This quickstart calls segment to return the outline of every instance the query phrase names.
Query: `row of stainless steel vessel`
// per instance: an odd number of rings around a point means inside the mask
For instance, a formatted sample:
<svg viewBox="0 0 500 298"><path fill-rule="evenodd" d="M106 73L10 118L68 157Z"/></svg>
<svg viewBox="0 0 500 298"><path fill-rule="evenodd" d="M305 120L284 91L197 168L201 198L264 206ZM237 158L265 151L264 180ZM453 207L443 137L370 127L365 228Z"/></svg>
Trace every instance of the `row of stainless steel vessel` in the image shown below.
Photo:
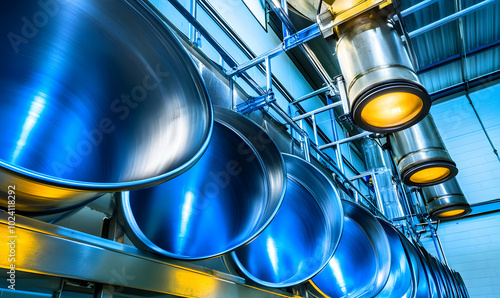
<svg viewBox="0 0 500 298"><path fill-rule="evenodd" d="M115 193L119 221L134 245L168 257L187 260L200 260L223 255L228 266L257 283L269 287L284 288L308 282L311 295L324 295L332 297L468 297L461 276L430 256L420 245L410 241L391 224L352 202L341 199L332 181L310 163L294 155L282 154L266 131L246 117L226 109L213 107L203 82L195 66L177 40L141 1L93 1L84 2L19 1L3 4L1 27L9 38L1 39L0 63L3 67L0 85L4 99L0 103L1 140L0 155L1 207L7 209L14 204L18 214L58 220L106 193ZM15 186L15 194L9 193L7 186Z"/></svg>

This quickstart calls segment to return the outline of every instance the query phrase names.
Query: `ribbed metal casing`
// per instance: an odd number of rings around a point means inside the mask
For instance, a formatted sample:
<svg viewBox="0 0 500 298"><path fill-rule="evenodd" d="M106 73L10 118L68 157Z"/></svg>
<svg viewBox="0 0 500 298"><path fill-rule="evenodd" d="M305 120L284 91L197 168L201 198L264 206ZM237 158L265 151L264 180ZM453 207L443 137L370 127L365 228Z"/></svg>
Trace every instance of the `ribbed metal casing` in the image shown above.
<svg viewBox="0 0 500 298"><path fill-rule="evenodd" d="M428 187L423 187L422 190L423 195L429 215L433 220L444 219L451 219L464 216L468 214L472 211L470 206L461 189L456 179L452 179L441 184ZM446 212L463 209L463 213L448 217L441 217L440 215Z"/></svg>
<svg viewBox="0 0 500 298"><path fill-rule="evenodd" d="M338 39L336 50L342 73L346 82L348 97L350 102L351 114L355 123L365 130L377 132L391 132L401 130L411 126L423 119L430 109L431 101L426 89L420 83L400 38L394 29L384 20L379 16L367 12L350 20L336 28ZM361 117L361 110L373 99L392 92L404 92L416 95L422 100L423 106L419 113L408 122L390 127L375 127L365 122Z"/></svg>
<svg viewBox="0 0 500 298"><path fill-rule="evenodd" d="M410 186L432 186L449 180L455 177L458 172L455 162L451 159L437 130L431 115L429 114L419 123L411 127L401 131L390 134L389 137L392 149L403 183ZM411 179L414 174L423 170L436 167L446 168L450 171L447 176L437 180L424 183L416 182Z"/></svg>

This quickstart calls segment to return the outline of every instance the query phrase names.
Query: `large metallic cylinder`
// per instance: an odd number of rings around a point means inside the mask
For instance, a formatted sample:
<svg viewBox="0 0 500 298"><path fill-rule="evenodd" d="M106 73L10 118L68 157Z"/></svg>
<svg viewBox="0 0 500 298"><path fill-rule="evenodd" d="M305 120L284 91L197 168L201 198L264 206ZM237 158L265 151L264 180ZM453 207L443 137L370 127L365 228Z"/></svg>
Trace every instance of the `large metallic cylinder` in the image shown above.
<svg viewBox="0 0 500 298"><path fill-rule="evenodd" d="M342 206L337 192L329 179L324 176L320 171L309 163L295 156L283 154L287 169L287 187L284 201L276 217L266 229L254 240L247 245L231 253L232 260L235 265L245 276L262 285L272 287L288 287L302 283L310 279L323 269L331 258L339 242L343 225L343 218Z"/></svg>
<svg viewBox="0 0 500 298"><path fill-rule="evenodd" d="M389 242L391 256L389 277L383 289L376 297L390 297L395 298L410 297L414 297L415 290L417 286L417 282L414 278L411 265L404 246L396 229L389 223L383 219L377 218L379 222L383 227Z"/></svg>
<svg viewBox="0 0 500 298"><path fill-rule="evenodd" d="M422 192L426 205L427 210L430 216L434 220L439 220L451 219L464 216L468 214L472 211L456 179L455 178L441 184L422 188Z"/></svg>
<svg viewBox="0 0 500 298"><path fill-rule="evenodd" d="M8 208L8 186L15 187L15 212L30 214L61 212L82 205L103 193L142 188L158 184L184 172L198 160L208 145L213 125L213 111L202 80L190 58L176 39L159 20L137 1L120 0L114 1L20 1L2 1L0 12L1 48L0 92L2 96L0 103L0 207Z"/></svg>
<svg viewBox="0 0 500 298"><path fill-rule="evenodd" d="M419 123L405 130L393 133L389 135L392 149L403 183L410 186L429 186L439 184L455 177L458 172L456 165L451 158L448 153L430 114Z"/></svg>
<svg viewBox="0 0 500 298"><path fill-rule="evenodd" d="M375 12L369 11L351 19L335 28L338 38L336 49L337 56L346 85L353 120L360 127L366 130L376 132L391 132L401 130L411 126L423 119L430 109L431 101L426 89L420 84L400 37L394 29L380 16Z"/></svg>
<svg viewBox="0 0 500 298"><path fill-rule="evenodd" d="M169 181L151 188L121 193L119 205L120 221L130 239L135 245L169 257L188 260L207 259L229 252L247 243L261 233L274 217L282 203L286 185L286 172L284 163L280 152L268 135L257 125L240 114L220 108L214 108L215 122L213 135L208 149L199 161L187 172Z"/></svg>
<svg viewBox="0 0 500 298"><path fill-rule="evenodd" d="M344 229L340 243L333 257L325 268L310 281L314 288L326 297L374 297L382 290L388 279L391 266L391 255L389 242L383 227L373 215L366 209L348 201L342 201L344 212Z"/></svg>

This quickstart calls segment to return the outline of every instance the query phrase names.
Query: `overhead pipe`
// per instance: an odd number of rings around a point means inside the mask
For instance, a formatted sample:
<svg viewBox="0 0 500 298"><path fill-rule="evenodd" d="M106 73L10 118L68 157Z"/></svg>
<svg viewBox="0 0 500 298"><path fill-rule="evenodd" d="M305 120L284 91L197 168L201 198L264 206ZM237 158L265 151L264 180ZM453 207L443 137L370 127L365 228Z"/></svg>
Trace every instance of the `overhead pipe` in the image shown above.
<svg viewBox="0 0 500 298"><path fill-rule="evenodd" d="M5 187L0 190L0 207L7 208L9 195L7 185L15 187L16 213L35 214L62 212L85 204L104 193L142 188L159 184L184 172L196 163L208 146L213 126L212 107L200 75L192 61L177 40L161 21L139 2L125 0L110 2L91 0L54 2L54 6L40 8L42 2L26 1L5 2L2 7L1 27L10 34L0 41L2 52L0 59L2 67L0 87L3 99L0 103L0 115L2 142L0 153L0 180ZM28 17L21 33L21 20L25 18L27 11L37 11L33 20Z"/></svg>
<svg viewBox="0 0 500 298"><path fill-rule="evenodd" d="M427 187L422 187L422 192L426 205L427 210L432 220L442 220L459 218L468 214L472 211L470 206L461 189L456 179L455 178L441 184Z"/></svg>
<svg viewBox="0 0 500 298"><path fill-rule="evenodd" d="M135 191L120 193L117 204L120 221L131 241L138 247L149 250L161 255L179 259L192 260L212 258L231 251L249 242L262 232L276 215L283 201L286 185L286 171L284 162L279 150L264 130L247 118L235 112L215 107L215 124L212 139L206 152L198 162L188 171L174 179L154 187Z"/></svg>
<svg viewBox="0 0 500 298"><path fill-rule="evenodd" d="M458 169L448 153L438 131L430 114L419 123L409 128L389 135L391 147L403 183L409 186L432 186L449 180L455 177L458 173Z"/></svg>
<svg viewBox="0 0 500 298"><path fill-rule="evenodd" d="M295 156L283 154L287 170L287 187L283 203L275 218L267 228L254 240L247 245L232 252L230 262L244 275L253 281L264 286L279 288L289 287L303 283L315 276L325 267L335 251L340 240L343 228L343 210L338 193L329 179L311 164Z"/></svg>

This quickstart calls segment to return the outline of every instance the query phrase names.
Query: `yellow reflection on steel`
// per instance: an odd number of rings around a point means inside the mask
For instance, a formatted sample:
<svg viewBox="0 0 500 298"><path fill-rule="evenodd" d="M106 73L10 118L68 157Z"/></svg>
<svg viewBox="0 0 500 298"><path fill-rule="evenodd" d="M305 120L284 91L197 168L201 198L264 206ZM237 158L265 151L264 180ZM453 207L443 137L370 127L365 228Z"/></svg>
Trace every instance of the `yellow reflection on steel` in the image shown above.
<svg viewBox="0 0 500 298"><path fill-rule="evenodd" d="M419 114L423 107L423 102L421 98L413 94L404 92L393 92L379 96L369 102L363 109L361 113L361 118L368 124L377 127L394 127L408 122L415 118Z"/></svg>
<svg viewBox="0 0 500 298"><path fill-rule="evenodd" d="M449 176L451 172L450 169L443 167L430 167L432 168L427 168L419 171L414 174L410 177L410 180L415 183L429 183L438 181L445 178Z"/></svg>
<svg viewBox="0 0 500 298"><path fill-rule="evenodd" d="M463 209L455 209L457 210L453 210L441 213L437 216L442 217L451 217L463 214L466 211Z"/></svg>

